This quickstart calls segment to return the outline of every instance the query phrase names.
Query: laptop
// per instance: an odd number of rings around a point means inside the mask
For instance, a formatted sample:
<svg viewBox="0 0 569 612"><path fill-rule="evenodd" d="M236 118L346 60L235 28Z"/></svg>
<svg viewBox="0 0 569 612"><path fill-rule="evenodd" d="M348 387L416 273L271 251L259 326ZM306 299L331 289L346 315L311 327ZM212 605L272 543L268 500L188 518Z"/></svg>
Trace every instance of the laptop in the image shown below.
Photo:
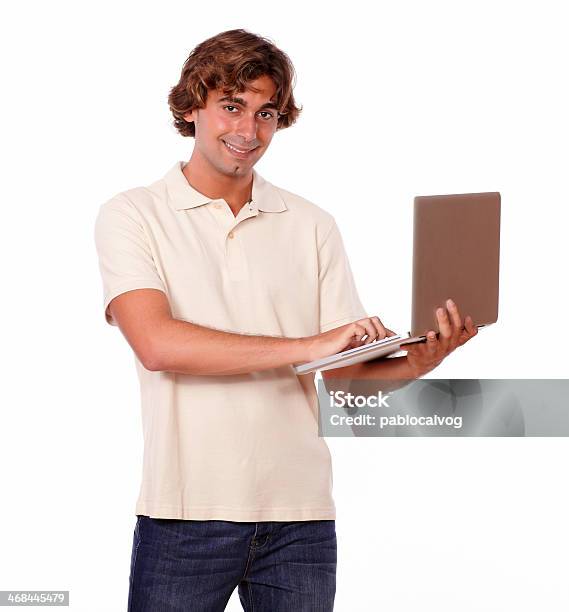
<svg viewBox="0 0 569 612"><path fill-rule="evenodd" d="M496 323L498 316L501 196L499 192L478 193L417 196L414 200L411 328L407 335L396 335L310 362L293 366L296 374L304 374L332 369L392 355L404 349L406 344L425 341L428 330L439 332L436 316L436 308L444 306L447 298L453 298L463 318L469 313L478 329Z"/></svg>

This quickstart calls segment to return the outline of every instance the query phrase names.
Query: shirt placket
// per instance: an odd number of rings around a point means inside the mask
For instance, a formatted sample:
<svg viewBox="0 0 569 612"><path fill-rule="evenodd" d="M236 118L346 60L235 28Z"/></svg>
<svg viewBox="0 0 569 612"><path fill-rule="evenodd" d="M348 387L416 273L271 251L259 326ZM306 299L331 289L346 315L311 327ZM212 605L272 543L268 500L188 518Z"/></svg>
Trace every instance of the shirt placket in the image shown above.
<svg viewBox="0 0 569 612"><path fill-rule="evenodd" d="M213 203L213 207L223 232L225 261L229 278L236 281L248 279L248 267L245 254L241 238L240 224L246 220L258 215L259 211L252 201L243 206L235 218L228 204L223 200L218 200Z"/></svg>

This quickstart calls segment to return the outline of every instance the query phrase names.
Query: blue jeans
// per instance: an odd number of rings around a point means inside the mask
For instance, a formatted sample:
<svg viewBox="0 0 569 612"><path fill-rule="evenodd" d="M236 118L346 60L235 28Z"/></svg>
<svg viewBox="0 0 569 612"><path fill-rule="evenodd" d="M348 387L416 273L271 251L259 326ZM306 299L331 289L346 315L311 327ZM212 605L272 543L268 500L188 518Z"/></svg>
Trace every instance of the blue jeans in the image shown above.
<svg viewBox="0 0 569 612"><path fill-rule="evenodd" d="M334 520L317 520L286 522L238 522L214 520L161 519L138 515L134 533L129 582L128 612L222 612L236 586L243 609L248 612L332 612L336 587L337 542Z"/></svg>

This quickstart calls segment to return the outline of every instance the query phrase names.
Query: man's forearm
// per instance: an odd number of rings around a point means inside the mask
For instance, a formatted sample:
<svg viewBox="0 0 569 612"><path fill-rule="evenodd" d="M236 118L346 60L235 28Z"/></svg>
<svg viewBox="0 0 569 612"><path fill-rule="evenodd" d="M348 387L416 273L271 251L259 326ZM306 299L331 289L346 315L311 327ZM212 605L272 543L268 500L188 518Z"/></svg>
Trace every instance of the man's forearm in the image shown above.
<svg viewBox="0 0 569 612"><path fill-rule="evenodd" d="M305 342L300 338L288 338L239 334L221 331L175 319L171 319L164 323L154 337L150 369L158 371L167 371L198 375L232 375L273 368L300 362L306 360Z"/></svg>
<svg viewBox="0 0 569 612"><path fill-rule="evenodd" d="M357 381L366 381L360 385L367 393L375 393L381 390L383 394L403 387L420 376L419 372L414 372L411 368L406 357L395 357L393 358L384 358L356 364L323 372L323 378L328 391L339 389L344 390L349 380L349 390L356 391Z"/></svg>

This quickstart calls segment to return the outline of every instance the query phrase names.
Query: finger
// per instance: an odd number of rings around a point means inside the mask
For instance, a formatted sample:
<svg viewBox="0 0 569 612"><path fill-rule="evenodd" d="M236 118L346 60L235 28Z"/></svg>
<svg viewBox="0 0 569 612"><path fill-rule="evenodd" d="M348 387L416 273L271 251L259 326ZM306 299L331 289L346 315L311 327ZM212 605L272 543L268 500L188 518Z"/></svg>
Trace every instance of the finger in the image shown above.
<svg viewBox="0 0 569 612"><path fill-rule="evenodd" d="M469 334L474 335L478 334L478 329L476 325L475 325L471 316L467 315L465 319L465 328Z"/></svg>
<svg viewBox="0 0 569 612"><path fill-rule="evenodd" d="M447 355L461 345L461 339L464 328L463 323L457 306L450 297L446 303L452 331L446 349Z"/></svg>
<svg viewBox="0 0 569 612"><path fill-rule="evenodd" d="M429 330L426 335L426 343L429 354L433 354L437 351L438 345L438 340L436 334L433 330Z"/></svg>
<svg viewBox="0 0 569 612"><path fill-rule="evenodd" d="M388 331L384 326L378 316L374 316L370 319L376 330L378 339L383 339L388 335Z"/></svg>
<svg viewBox="0 0 569 612"><path fill-rule="evenodd" d="M355 325L357 329L355 333L356 339L363 344L367 344L373 341L376 336L376 332L375 327L371 324L370 319L363 319L356 322ZM364 341L364 336L366 338Z"/></svg>
<svg viewBox="0 0 569 612"><path fill-rule="evenodd" d="M462 331L463 327L463 323L457 306L452 299L448 299L446 303L448 312L450 316L450 320L452 324L453 328L453 335L458 339Z"/></svg>
<svg viewBox="0 0 569 612"><path fill-rule="evenodd" d="M360 325L354 322L349 329L350 333L350 337L348 339L348 348L355 348L361 346L363 343L360 338L365 334L365 329Z"/></svg>
<svg viewBox="0 0 569 612"><path fill-rule="evenodd" d="M386 337L394 336L397 335L396 332L393 331L387 328L386 329L387 334Z"/></svg>
<svg viewBox="0 0 569 612"><path fill-rule="evenodd" d="M475 326L471 317L467 316L465 319L465 327L463 331L459 340L459 344L462 345L478 333L478 328Z"/></svg>
<svg viewBox="0 0 569 612"><path fill-rule="evenodd" d="M440 334L441 339L447 340L452 336L452 331L447 311L444 309L439 307L436 312L437 318Z"/></svg>
<svg viewBox="0 0 569 612"><path fill-rule="evenodd" d="M378 331L375 326L371 319L367 319L360 322L364 327L366 331L367 337L364 343L368 344L376 340L378 336Z"/></svg>

